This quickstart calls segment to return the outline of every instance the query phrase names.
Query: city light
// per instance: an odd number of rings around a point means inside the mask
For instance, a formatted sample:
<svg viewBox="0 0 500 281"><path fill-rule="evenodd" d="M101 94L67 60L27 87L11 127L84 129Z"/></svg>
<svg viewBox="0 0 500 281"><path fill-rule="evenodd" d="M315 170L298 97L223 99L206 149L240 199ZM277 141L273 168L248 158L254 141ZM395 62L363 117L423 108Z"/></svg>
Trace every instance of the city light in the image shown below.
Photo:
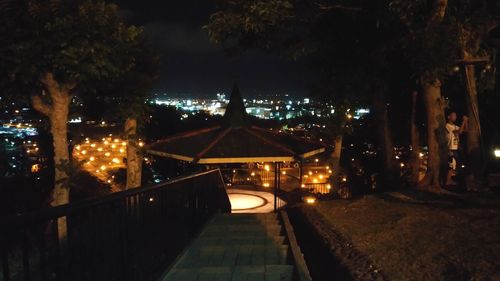
<svg viewBox="0 0 500 281"><path fill-rule="evenodd" d="M306 197L305 200L307 204L314 204L316 202L316 198L312 197Z"/></svg>
<svg viewBox="0 0 500 281"><path fill-rule="evenodd" d="M500 149L495 149L494 152L494 154L496 158L500 158Z"/></svg>

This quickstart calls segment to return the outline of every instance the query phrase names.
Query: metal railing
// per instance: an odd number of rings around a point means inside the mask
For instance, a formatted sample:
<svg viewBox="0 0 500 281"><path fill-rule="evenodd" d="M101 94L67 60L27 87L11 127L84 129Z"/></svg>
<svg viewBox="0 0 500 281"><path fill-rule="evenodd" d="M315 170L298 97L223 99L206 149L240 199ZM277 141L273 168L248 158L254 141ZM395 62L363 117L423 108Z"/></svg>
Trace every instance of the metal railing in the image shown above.
<svg viewBox="0 0 500 281"><path fill-rule="evenodd" d="M331 185L328 183L304 183L302 189L305 190L309 191L310 193L321 194L329 194L331 191Z"/></svg>
<svg viewBox="0 0 500 281"><path fill-rule="evenodd" d="M90 200L60 206L31 213L0 219L1 230L0 235L1 280L93 280L154 280L171 263L212 215L217 212L230 212L231 208L219 169L213 170L176 179L150 187L133 189ZM57 221L64 217L67 222L67 235L58 235Z"/></svg>

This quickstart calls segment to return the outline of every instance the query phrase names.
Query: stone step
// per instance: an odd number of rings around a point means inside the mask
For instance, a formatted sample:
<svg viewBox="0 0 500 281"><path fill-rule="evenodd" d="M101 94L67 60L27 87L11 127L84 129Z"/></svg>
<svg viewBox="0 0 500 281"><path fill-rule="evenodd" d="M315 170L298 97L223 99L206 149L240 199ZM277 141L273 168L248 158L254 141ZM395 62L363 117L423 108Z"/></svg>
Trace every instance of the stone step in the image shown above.
<svg viewBox="0 0 500 281"><path fill-rule="evenodd" d="M267 218L249 217L245 217L232 219L228 218L220 217L222 218L214 218L211 223L262 223L264 224L275 223L279 224L280 223L278 219L276 218Z"/></svg>
<svg viewBox="0 0 500 281"><path fill-rule="evenodd" d="M277 264L286 264L288 252L289 250L288 245L271 245L246 245L224 246L197 246L193 245L184 256L177 266L182 268L187 267L218 266L254 265Z"/></svg>
<svg viewBox="0 0 500 281"><path fill-rule="evenodd" d="M228 220L232 221L243 220L253 220L260 221L277 220L278 216L274 213L251 214L242 213L235 213L231 214L220 214L214 217L214 220Z"/></svg>
<svg viewBox="0 0 500 281"><path fill-rule="evenodd" d="M289 265L264 265L260 266L247 266L225 267L202 267L194 269L191 268L187 269L174 269L169 272L164 280L165 281L247 281L251 280L260 281L291 281L293 273L293 266Z"/></svg>
<svg viewBox="0 0 500 281"><path fill-rule="evenodd" d="M238 237L240 236L232 237L201 237L197 239L194 243L196 245L200 244L205 245L238 245L261 244L265 244L270 243L278 245L284 244L285 240L285 236L266 236L264 237L260 235L258 236L244 236Z"/></svg>
<svg viewBox="0 0 500 281"><path fill-rule="evenodd" d="M250 234L257 236L261 235L266 236L279 236L282 231L282 227L279 225L236 225L227 224L223 225L208 225L202 232L200 237L219 236L224 237L247 236Z"/></svg>

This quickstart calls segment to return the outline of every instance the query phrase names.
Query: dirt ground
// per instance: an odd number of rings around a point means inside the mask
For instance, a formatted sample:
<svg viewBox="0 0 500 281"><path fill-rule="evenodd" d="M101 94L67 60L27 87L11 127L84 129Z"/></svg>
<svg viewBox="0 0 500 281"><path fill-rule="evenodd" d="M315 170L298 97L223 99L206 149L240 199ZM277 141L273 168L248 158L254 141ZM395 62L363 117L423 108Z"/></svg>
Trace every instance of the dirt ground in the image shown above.
<svg viewBox="0 0 500 281"><path fill-rule="evenodd" d="M319 202L310 208L304 208L311 222L323 221L347 240L352 242L354 248L365 254L373 263L373 268L379 268L386 280L451 280L455 281L466 280L500 280L500 195L496 194L480 195L476 194L458 195L441 195L411 190L412 191L384 193L347 201L337 200ZM366 266L366 262L358 265L358 267Z"/></svg>

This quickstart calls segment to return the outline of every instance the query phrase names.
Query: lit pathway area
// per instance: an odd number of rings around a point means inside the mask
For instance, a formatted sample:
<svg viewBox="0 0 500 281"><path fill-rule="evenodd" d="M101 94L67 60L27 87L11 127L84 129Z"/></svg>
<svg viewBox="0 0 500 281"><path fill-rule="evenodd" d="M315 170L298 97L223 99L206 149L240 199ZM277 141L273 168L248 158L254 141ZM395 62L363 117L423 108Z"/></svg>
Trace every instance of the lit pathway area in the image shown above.
<svg viewBox="0 0 500 281"><path fill-rule="evenodd" d="M207 225L184 254L180 256L174 265L160 280L165 281L199 281L203 280L218 281L237 281L241 280L268 281L283 281L292 280L294 266L289 263L289 246L285 244L285 238L282 234L283 230L276 213L269 213L265 214L218 214Z"/></svg>
<svg viewBox="0 0 500 281"><path fill-rule="evenodd" d="M269 213L274 211L274 197L273 193L268 192L243 189L232 188L230 189L226 189L231 203L232 213Z"/></svg>

